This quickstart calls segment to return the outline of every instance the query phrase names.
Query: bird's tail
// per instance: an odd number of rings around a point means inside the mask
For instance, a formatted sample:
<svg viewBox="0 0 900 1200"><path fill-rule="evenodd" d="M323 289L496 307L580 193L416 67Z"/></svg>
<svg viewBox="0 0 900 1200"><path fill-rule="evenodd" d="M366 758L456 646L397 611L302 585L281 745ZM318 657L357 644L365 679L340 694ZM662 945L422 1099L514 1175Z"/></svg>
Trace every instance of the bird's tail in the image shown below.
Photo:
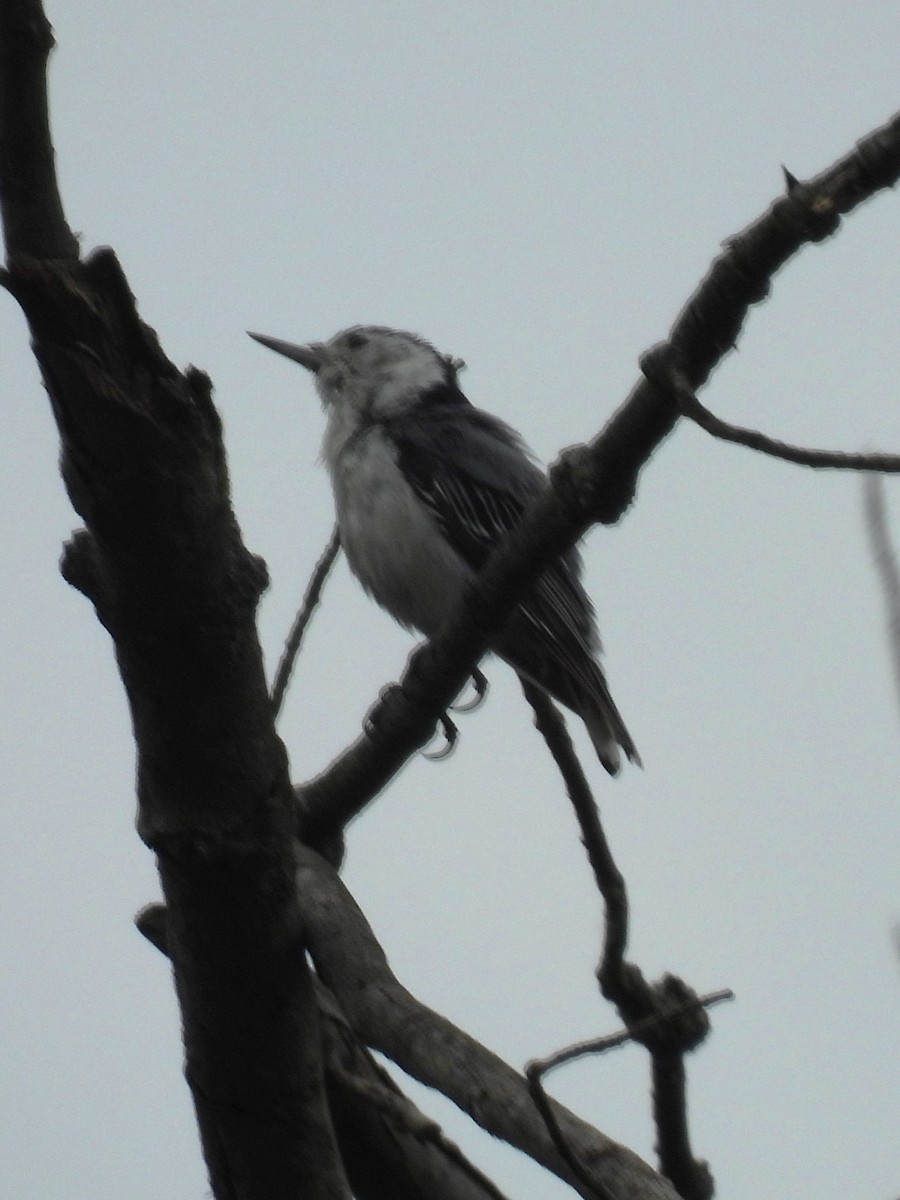
<svg viewBox="0 0 900 1200"><path fill-rule="evenodd" d="M579 705L573 706L583 720L601 763L611 775L617 775L621 765L621 751L635 765L642 766L640 755L628 730L610 694L604 678L598 667L600 687L581 694ZM559 697L564 704L570 702Z"/></svg>
<svg viewBox="0 0 900 1200"><path fill-rule="evenodd" d="M602 670L593 656L586 652L579 656L576 667L570 662L561 661L558 655L547 652L532 640L510 639L496 649L519 674L531 681L553 698L580 716L584 722L599 759L606 770L613 776L620 771L623 751L629 761L639 766L643 765L638 750L612 698Z"/></svg>

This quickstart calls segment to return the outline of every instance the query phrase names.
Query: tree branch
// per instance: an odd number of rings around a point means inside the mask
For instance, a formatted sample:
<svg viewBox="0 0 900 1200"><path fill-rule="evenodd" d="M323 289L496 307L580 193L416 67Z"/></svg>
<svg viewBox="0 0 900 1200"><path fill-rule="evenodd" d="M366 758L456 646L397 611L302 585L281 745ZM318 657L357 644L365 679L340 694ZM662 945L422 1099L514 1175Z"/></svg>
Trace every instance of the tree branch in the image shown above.
<svg viewBox="0 0 900 1200"><path fill-rule="evenodd" d="M704 1008L731 993L717 993L705 1001L681 980L668 974L653 984L648 983L639 967L625 959L628 935L628 901L626 883L615 862L600 820L599 811L559 711L543 691L522 679L523 690L535 713L535 720L562 775L580 830L582 839L605 910L605 938L597 976L603 995L615 1005L628 1030L625 1036L642 1044L650 1052L654 1079L653 1106L661 1172L674 1183L684 1200L707 1200L714 1190L708 1164L694 1157L688 1133L686 1076L683 1057L702 1042L711 1027ZM588 1043L547 1060L553 1066L590 1049L609 1049L609 1038L594 1045ZM528 1073L533 1095L546 1064L538 1061ZM583 1178L580 1160L566 1148L566 1159ZM548 1127L557 1145L562 1134L548 1121ZM547 1120L546 1104L539 1104Z"/></svg>
<svg viewBox="0 0 900 1200"><path fill-rule="evenodd" d="M629 913L627 890L624 878L617 867L603 829L598 808L569 736L564 719L546 693L525 679L520 679L522 689L535 714L535 724L542 735L560 772L576 817L597 888L604 902L605 910L605 930L602 974L608 976L621 972L627 945Z"/></svg>
<svg viewBox="0 0 900 1200"><path fill-rule="evenodd" d="M672 1200L675 1194L669 1185L633 1152L613 1141L552 1101L554 1116L567 1142L585 1170L590 1186L580 1180L556 1148L532 1100L525 1079L503 1061L444 1018L422 1005L396 980L370 926L335 872L314 852L302 846L298 848L298 889L311 900L305 908L309 949L321 977L333 991L356 1032L369 1045L388 1056L409 1075L445 1094L487 1131L517 1147L576 1188L584 1196L599 1195L609 1200L640 1196L645 1200Z"/></svg>
<svg viewBox="0 0 900 1200"><path fill-rule="evenodd" d="M78 244L65 219L55 174L54 152L50 136L46 72L47 59L54 45L51 27L38 0L4 0L0 32L0 208L9 256L72 260L78 259Z"/></svg>
<svg viewBox="0 0 900 1200"><path fill-rule="evenodd" d="M360 1042L330 991L316 978L315 989L323 1041L323 1055L328 1099L344 1165L355 1197L360 1200L448 1200L505 1200L499 1190L442 1133L439 1126L412 1103ZM151 904L136 916L137 929L164 955L169 957L167 908L161 904Z"/></svg>
<svg viewBox="0 0 900 1200"><path fill-rule="evenodd" d="M641 365L646 377L662 390L669 390L682 413L715 438L746 447L769 456L807 467L889 473L900 473L900 456L875 453L854 453L820 450L795 446L772 438L758 431L736 426L720 419L700 403L683 373L667 361L666 347L654 347L642 356Z"/></svg>
<svg viewBox="0 0 900 1200"><path fill-rule="evenodd" d="M590 444L564 452L550 473L551 489L532 506L518 526L491 557L440 634L414 652L397 688L390 689L372 711L370 732L358 739L320 775L303 786L304 828L314 831L339 829L377 795L407 759L429 739L437 721L515 605L550 564L596 522L613 523L621 517L633 499L640 470L677 422L680 410L668 391L642 376L623 405ZM861 140L851 152L805 184L790 179L788 193L775 200L768 211L728 242L675 321L663 352L696 392L735 344L750 308L768 295L772 277L802 246L823 240L838 230L840 218L900 178L900 114Z"/></svg>
<svg viewBox="0 0 900 1200"><path fill-rule="evenodd" d="M587 1055L602 1054L633 1041L643 1029L649 1030L657 1019L653 1017L615 1034L571 1045L544 1058L533 1060L526 1065L525 1072L531 1094L560 1153L581 1180L590 1186L582 1165L571 1151L556 1120L551 1101L543 1086L543 1077L561 1065ZM698 1190L692 1178L685 1187L684 1163L695 1165L687 1140L685 1122L681 1128L664 1128L659 1130L658 1152L662 1161L662 1173L673 1181L683 1197L697 1195ZM697 1003L705 1008L734 997L729 989L697 998ZM682 1080L682 1086L673 1103L665 1101L663 1108L674 1109L678 1117L686 1117L685 1108L677 1103L684 1091ZM706 1189L711 1188L712 1181L704 1164L696 1164L702 1172ZM705 1190L701 1193L711 1195L711 1191Z"/></svg>
<svg viewBox="0 0 900 1200"><path fill-rule="evenodd" d="M121 269L108 249L79 262L59 207L46 114L46 85L38 65L51 41L38 0L12 0L0 21L0 185L9 267L3 282L23 306L61 437L63 477L73 504L88 526L67 547L63 573L90 597L113 640L134 723L140 833L156 852L170 914L169 939L184 1028L186 1065L214 1193L229 1200L339 1199L350 1195L335 1145L325 1096L315 998L305 958L291 853L296 811L283 747L274 730L255 625L255 609L266 580L264 565L244 548L231 506L221 429L206 376L192 369L182 376L164 356L153 332L140 319Z"/></svg>

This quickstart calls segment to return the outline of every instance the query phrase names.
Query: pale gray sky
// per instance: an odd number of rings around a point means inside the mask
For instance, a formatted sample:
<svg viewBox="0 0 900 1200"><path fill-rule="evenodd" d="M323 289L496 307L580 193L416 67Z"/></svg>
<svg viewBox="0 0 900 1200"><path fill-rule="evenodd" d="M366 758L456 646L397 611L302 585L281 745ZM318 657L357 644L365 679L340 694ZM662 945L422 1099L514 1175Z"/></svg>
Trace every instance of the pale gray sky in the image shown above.
<svg viewBox="0 0 900 1200"><path fill-rule="evenodd" d="M113 244L169 356L211 372L225 424L236 508L248 546L268 560L274 584L261 609L262 638L273 666L309 571L331 528L330 494L317 458L323 418L307 377L244 338L246 327L295 340L322 338L358 320L412 328L470 363L463 381L470 398L516 425L543 460L595 432L633 384L639 352L661 337L723 239L757 216L780 188L782 162L798 176L817 172L900 106L900 8L888 3L444 3L56 3L48 7L60 43L52 64L53 119L66 212L87 246ZM877 590L861 525L859 480L776 464L681 427L646 469L635 508L616 529L594 531L583 547L613 690L647 764L613 782L591 765L610 839L632 890L634 956L649 974L672 969L701 990L732 986L738 1001L714 1013L715 1033L689 1065L696 1152L710 1159L722 1196L889 1200L900 1192L900 975L889 932L900 916L898 726ZM55 570L61 542L77 523L56 474L56 437L15 303L0 299L3 591L0 853L0 1193L44 1200L191 1200L205 1193L166 963L131 929L133 911L159 895L152 858L133 833L133 757L128 716L106 632ZM619 1028L594 986L599 910L568 808L509 670L492 662L490 702L462 722L462 745L448 764L417 761L351 831L346 876L405 984L517 1065L570 1041ZM703 397L722 415L810 445L900 449L900 213L896 194L883 195L790 266ZM411 640L361 594L341 565L328 590L281 725L297 779L315 772L353 736L379 687L401 671ZM644 1056L629 1048L555 1075L554 1091L587 1119L653 1160ZM569 1191L426 1095L422 1101L498 1183L520 1200L562 1197Z"/></svg>

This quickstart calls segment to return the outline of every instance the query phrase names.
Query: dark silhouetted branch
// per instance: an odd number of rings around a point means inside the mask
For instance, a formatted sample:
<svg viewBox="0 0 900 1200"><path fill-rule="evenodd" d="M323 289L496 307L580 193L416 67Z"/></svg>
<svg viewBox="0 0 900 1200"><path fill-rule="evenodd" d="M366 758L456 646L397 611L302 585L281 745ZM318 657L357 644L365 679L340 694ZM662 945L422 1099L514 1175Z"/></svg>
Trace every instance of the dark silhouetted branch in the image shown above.
<svg viewBox="0 0 900 1200"><path fill-rule="evenodd" d="M649 1029L655 1018L650 1019L615 1034L574 1044L539 1060L533 1060L526 1065L525 1074L531 1094L560 1153L581 1181L591 1187L591 1181L566 1140L555 1116L553 1104L543 1086L543 1079L551 1071L562 1065L588 1055L602 1054L633 1041L642 1028ZM658 1151L662 1160L662 1173L672 1180L682 1196L699 1194L696 1189L683 1190L672 1171L678 1174L684 1161L694 1164L686 1134L686 1124L681 1124L679 1128L667 1129L659 1135ZM733 993L728 989L697 998L696 1002L705 1008L733 998ZM686 1114L683 1105L679 1108L676 1095L675 1103L664 1100L662 1106L668 1119L673 1110L678 1115ZM711 1187L711 1179L704 1164L696 1164ZM684 1090L684 1082L682 1078L680 1095Z"/></svg>
<svg viewBox="0 0 900 1200"><path fill-rule="evenodd" d="M505 1200L501 1192L443 1134L439 1126L412 1103L359 1040L329 989L317 979L315 989L322 1035L326 1090L343 1162L356 1200L419 1200ZM137 929L163 954L168 956L167 911L164 905L153 903L136 916Z"/></svg>
<svg viewBox="0 0 900 1200"><path fill-rule="evenodd" d="M628 938L628 901L626 883L614 860L603 829L596 803L569 736L563 717L553 703L541 689L523 679L520 684L535 713L535 723L544 738L561 774L578 822L583 842L597 887L604 901L605 908L604 969L607 974L621 971Z"/></svg>
<svg viewBox="0 0 900 1200"><path fill-rule="evenodd" d="M50 134L46 66L54 41L51 27L38 0L4 0L0 22L0 211L9 258L77 260L79 253L77 240L66 222L55 174L55 158Z"/></svg>
<svg viewBox="0 0 900 1200"><path fill-rule="evenodd" d="M308 918L308 945L319 975L332 990L356 1033L371 1047L384 1053L411 1076L445 1094L487 1131L513 1145L567 1181L584 1196L601 1195L607 1200L637 1196L649 1200L673 1199L672 1187L634 1154L551 1101L554 1114L567 1144L584 1168L590 1187L580 1180L560 1154L530 1096L526 1080L503 1061L444 1018L421 1004L397 981L370 926L335 872L315 853L303 847L298 848L298 888L311 902L304 910Z"/></svg>
<svg viewBox="0 0 900 1200"><path fill-rule="evenodd" d="M835 469L889 473L900 473L900 455L827 451L794 446L772 438L758 431L736 426L722 420L700 403L683 373L666 363L666 347L655 347L642 356L641 365L647 378L662 390L668 388L682 413L715 438L739 445L788 462L817 469Z"/></svg>
<svg viewBox="0 0 900 1200"><path fill-rule="evenodd" d="M640 470L677 422L681 411L669 391L642 377L620 408L590 444L565 451L550 472L551 488L525 515L521 523L490 558L443 631L413 654L398 688L390 689L375 708L371 734L359 738L319 776L302 787L304 820L314 830L340 828L377 795L407 759L429 739L442 712L447 708L513 607L546 568L595 522L612 523L621 517L633 499ZM841 218L882 189L893 187L900 175L900 114L858 142L853 151L808 182L790 179L787 193L775 200L766 213L729 241L676 319L664 348L665 355L696 392L735 344L751 306L767 297L773 276L802 246L823 240L838 230Z"/></svg>
<svg viewBox="0 0 900 1200"><path fill-rule="evenodd" d="M141 321L120 265L108 249L80 261L59 204L47 119L44 65L51 38L39 0L8 0L0 20L0 189L8 259L3 281L26 315L62 441L61 467L68 494L86 526L67 546L63 573L90 598L115 643L117 662L130 705L137 752L139 830L155 851L169 911L167 934L184 1026L185 1060L213 1191L221 1199L342 1200L349 1194L326 1103L315 995L304 952L303 927L294 881L292 850L296 813L284 748L275 732L254 619L266 569L243 545L231 505L222 433L207 377L193 368L182 375L165 357L152 330Z"/></svg>
<svg viewBox="0 0 900 1200"><path fill-rule="evenodd" d="M661 1172L670 1179L684 1200L710 1200L715 1191L714 1180L707 1162L693 1156L688 1127L686 1070L683 1053L677 1050L669 1054L657 1050L651 1057L653 1113L657 1131L656 1146Z"/></svg>
<svg viewBox="0 0 900 1200"><path fill-rule="evenodd" d="M628 902L626 884L613 858L590 787L579 762L561 714L544 692L526 680L521 681L523 690L535 713L535 720L562 775L578 824L594 877L605 906L605 937L597 976L603 995L615 1005L627 1026L626 1032L574 1047L532 1064L527 1071L532 1092L558 1149L581 1180L586 1180L583 1165L572 1147L563 1144L561 1131L551 1118L539 1077L547 1070L584 1053L601 1052L630 1040L638 1041L650 1051L654 1078L653 1104L660 1169L673 1182L685 1200L707 1200L712 1193L712 1179L706 1163L693 1157L688 1136L686 1079L683 1056L702 1042L710 1026L704 1008L732 995L723 991L701 999L678 978L668 975L650 985L639 967L625 959L628 935Z"/></svg>

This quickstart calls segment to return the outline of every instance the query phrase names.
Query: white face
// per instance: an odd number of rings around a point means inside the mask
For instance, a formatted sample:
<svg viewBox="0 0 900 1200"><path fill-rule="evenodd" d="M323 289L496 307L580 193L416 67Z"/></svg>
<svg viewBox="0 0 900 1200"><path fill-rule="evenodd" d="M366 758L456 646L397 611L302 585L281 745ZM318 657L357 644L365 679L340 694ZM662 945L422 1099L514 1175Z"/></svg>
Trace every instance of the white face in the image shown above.
<svg viewBox="0 0 900 1200"><path fill-rule="evenodd" d="M440 354L428 343L412 334L377 326L357 326L341 332L320 348L322 363L316 375L316 386L324 402L328 405L374 416L384 415L413 405L422 393L449 380L458 364Z"/></svg>

